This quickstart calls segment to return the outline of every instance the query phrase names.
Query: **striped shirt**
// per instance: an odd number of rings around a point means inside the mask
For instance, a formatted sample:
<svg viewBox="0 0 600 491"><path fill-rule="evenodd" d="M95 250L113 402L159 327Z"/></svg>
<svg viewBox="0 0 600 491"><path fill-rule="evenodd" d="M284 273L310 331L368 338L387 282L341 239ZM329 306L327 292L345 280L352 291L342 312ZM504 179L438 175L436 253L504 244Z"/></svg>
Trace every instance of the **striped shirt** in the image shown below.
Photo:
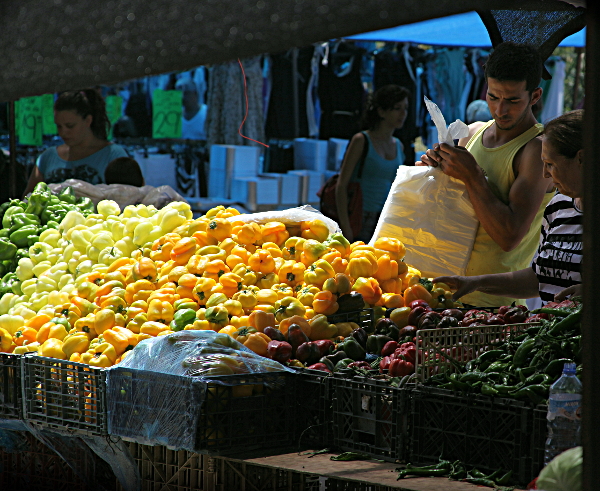
<svg viewBox="0 0 600 491"><path fill-rule="evenodd" d="M582 283L582 242L583 238L582 219L582 212L575 207L574 199L561 194L557 194L546 207L543 217L539 248L532 262L532 267L538 278L540 297L543 303L553 301L555 294L570 286Z"/></svg>

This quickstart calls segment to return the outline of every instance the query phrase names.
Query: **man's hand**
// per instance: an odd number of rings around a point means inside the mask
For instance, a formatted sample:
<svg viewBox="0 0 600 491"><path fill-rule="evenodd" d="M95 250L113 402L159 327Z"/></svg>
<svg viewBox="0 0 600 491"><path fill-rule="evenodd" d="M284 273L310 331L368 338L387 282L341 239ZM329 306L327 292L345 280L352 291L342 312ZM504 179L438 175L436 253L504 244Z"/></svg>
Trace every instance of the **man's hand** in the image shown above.
<svg viewBox="0 0 600 491"><path fill-rule="evenodd" d="M421 156L421 161L417 161L414 165L421 166L427 166L436 167L439 165L438 163L441 158L436 150L428 149L426 153ZM439 147L438 143L436 146Z"/></svg>
<svg viewBox="0 0 600 491"><path fill-rule="evenodd" d="M472 154L463 147L454 147L444 143L434 145L431 157L436 160L437 164L444 173L449 176L460 180L465 181L469 179L476 174L482 171Z"/></svg>

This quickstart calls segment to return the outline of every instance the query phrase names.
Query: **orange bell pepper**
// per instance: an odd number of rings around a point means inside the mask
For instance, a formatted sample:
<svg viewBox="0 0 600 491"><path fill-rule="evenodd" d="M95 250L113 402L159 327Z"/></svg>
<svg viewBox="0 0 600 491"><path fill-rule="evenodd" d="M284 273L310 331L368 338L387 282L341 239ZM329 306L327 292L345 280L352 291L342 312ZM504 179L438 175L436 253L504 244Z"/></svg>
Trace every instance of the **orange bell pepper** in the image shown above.
<svg viewBox="0 0 600 491"><path fill-rule="evenodd" d="M306 318L298 315L295 315L288 318L281 320L279 324L279 329L286 337L291 324L295 324L299 325L304 333L310 338L311 330L310 324Z"/></svg>
<svg viewBox="0 0 600 491"><path fill-rule="evenodd" d="M329 230L326 224L322 220L318 219L307 221L302 221L300 225L301 229L301 237L308 239L313 239L322 242L326 240L329 235Z"/></svg>
<svg viewBox="0 0 600 491"><path fill-rule="evenodd" d="M155 264L153 260L148 257L141 257L138 262L134 265L132 269L132 273L133 281L137 281L141 279L145 279L151 282L156 281L157 277L157 269Z"/></svg>
<svg viewBox="0 0 600 491"><path fill-rule="evenodd" d="M381 289L376 279L370 278L359 277L355 282L352 288L352 290L356 291L361 294L366 302L371 305L375 305L380 299L382 295Z"/></svg>
<svg viewBox="0 0 600 491"><path fill-rule="evenodd" d="M171 251L170 258L178 265L183 265L187 264L188 260L193 256L198 248L198 241L193 237L186 237L181 239L176 243Z"/></svg>
<svg viewBox="0 0 600 491"><path fill-rule="evenodd" d="M258 354L265 357L267 356L267 349L268 343L272 340L262 332L249 333L243 345Z"/></svg>
<svg viewBox="0 0 600 491"><path fill-rule="evenodd" d="M427 303L431 302L433 298L431 294L423 285L419 284L415 284L407 288L404 292L404 302L408 307L412 301L421 299L426 301Z"/></svg>
<svg viewBox="0 0 600 491"><path fill-rule="evenodd" d="M314 296L313 304L313 308L316 314L333 315L339 309L339 305L337 302L337 296L330 291L325 290L318 293Z"/></svg>
<svg viewBox="0 0 600 491"><path fill-rule="evenodd" d="M269 222L261 226L262 238L263 243L266 242L272 242L276 244L280 247L283 245L290 236L287 230L285 225L281 222Z"/></svg>
<svg viewBox="0 0 600 491"><path fill-rule="evenodd" d="M248 322L250 326L255 328L259 332L263 332L265 327L275 327L276 323L275 316L273 313L269 313L258 310L254 310L249 316Z"/></svg>
<svg viewBox="0 0 600 491"><path fill-rule="evenodd" d="M398 277L398 261L391 259L390 255L386 253L381 255L377 260L377 270L374 275L374 276L380 283L384 281Z"/></svg>
<svg viewBox="0 0 600 491"><path fill-rule="evenodd" d="M335 257L331 263L330 263L336 273L345 273L347 269L348 265L348 260L344 258L336 257L336 259Z"/></svg>
<svg viewBox="0 0 600 491"><path fill-rule="evenodd" d="M398 294L402 293L402 280L399 278L391 278L380 282L380 287L384 293L391 293Z"/></svg>
<svg viewBox="0 0 600 491"><path fill-rule="evenodd" d="M260 227L257 223L253 222L248 222L233 228L233 232L236 236L237 241L241 244L257 244L262 242L262 232Z"/></svg>
<svg viewBox="0 0 600 491"><path fill-rule="evenodd" d="M18 329L17 329L13 336L13 341L15 345L19 346L23 346L24 344L28 344L36 342L36 339L38 331L32 327L24 326Z"/></svg>

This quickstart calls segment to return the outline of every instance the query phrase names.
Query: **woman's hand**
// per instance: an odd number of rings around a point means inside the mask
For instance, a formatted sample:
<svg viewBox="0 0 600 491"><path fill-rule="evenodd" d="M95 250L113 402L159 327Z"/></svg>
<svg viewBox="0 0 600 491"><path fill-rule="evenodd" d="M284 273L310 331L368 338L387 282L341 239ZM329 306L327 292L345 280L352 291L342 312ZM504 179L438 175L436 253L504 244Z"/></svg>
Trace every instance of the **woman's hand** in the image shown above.
<svg viewBox="0 0 600 491"><path fill-rule="evenodd" d="M583 284L577 284L564 289L555 295L554 301L560 302L570 297L578 296L582 296L583 290Z"/></svg>
<svg viewBox="0 0 600 491"><path fill-rule="evenodd" d="M479 286L479 282L477 281L477 277L451 276L443 276L432 279L432 283L444 283L450 287L454 292L452 296L452 300L459 300L463 296L473 292L477 290Z"/></svg>

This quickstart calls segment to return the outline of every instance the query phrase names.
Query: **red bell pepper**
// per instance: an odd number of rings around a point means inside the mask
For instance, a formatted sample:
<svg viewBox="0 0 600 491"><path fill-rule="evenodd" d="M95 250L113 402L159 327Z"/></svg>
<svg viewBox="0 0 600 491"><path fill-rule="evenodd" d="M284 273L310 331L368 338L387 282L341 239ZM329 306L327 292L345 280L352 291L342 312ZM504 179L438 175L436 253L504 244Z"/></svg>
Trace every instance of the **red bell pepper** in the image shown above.
<svg viewBox="0 0 600 491"><path fill-rule="evenodd" d="M416 358L416 345L412 342L406 342L399 346L394 352L393 358L398 359L402 359L407 361L414 365Z"/></svg>
<svg viewBox="0 0 600 491"><path fill-rule="evenodd" d="M323 363L316 363L307 367L309 369L325 371L325 372L332 373L327 366Z"/></svg>
<svg viewBox="0 0 600 491"><path fill-rule="evenodd" d="M390 355L392 355L399 346L398 342L394 341L388 341L383 347L381 351L381 356L384 357Z"/></svg>
<svg viewBox="0 0 600 491"><path fill-rule="evenodd" d="M284 341L277 341L273 340L268 343L267 348L267 353L270 358L283 364L284 364L291 358L292 352L292 346L288 343Z"/></svg>
<svg viewBox="0 0 600 491"><path fill-rule="evenodd" d="M414 364L410 362L406 361L402 359L394 359L390 362L388 370L388 374L393 377L400 377L414 373L415 369Z"/></svg>

